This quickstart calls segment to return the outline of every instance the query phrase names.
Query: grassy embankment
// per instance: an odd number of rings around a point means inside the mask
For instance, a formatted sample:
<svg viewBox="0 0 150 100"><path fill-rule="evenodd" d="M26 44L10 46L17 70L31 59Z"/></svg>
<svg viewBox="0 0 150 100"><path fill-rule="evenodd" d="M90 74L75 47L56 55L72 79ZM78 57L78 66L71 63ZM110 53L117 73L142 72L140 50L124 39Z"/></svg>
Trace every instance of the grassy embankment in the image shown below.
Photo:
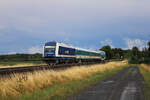
<svg viewBox="0 0 150 100"><path fill-rule="evenodd" d="M12 67L16 67L29 66L40 65L44 65L45 63L41 61L0 61L0 68L5 68Z"/></svg>
<svg viewBox="0 0 150 100"><path fill-rule="evenodd" d="M150 65L142 64L140 66L140 71L144 78L146 86L144 90L145 94L145 96L146 100L150 100Z"/></svg>
<svg viewBox="0 0 150 100"><path fill-rule="evenodd" d="M107 78L116 73L125 67L128 64L125 62L110 62L106 64L100 64L88 66L75 67L69 68L65 70L53 71L55 70L44 71L40 71L32 73L27 73L26 75L20 74L16 74L10 79L4 79L0 80L0 100L62 100L67 97L72 95L82 90L90 85L94 84L103 80Z"/></svg>

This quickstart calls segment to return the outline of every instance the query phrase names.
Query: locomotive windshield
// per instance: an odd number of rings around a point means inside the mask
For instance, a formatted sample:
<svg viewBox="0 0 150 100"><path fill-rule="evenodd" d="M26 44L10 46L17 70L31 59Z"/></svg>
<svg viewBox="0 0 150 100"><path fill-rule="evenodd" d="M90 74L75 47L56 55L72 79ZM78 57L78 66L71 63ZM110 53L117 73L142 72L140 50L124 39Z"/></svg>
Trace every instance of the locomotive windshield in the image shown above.
<svg viewBox="0 0 150 100"><path fill-rule="evenodd" d="M55 54L55 48L45 48L44 51L45 56L54 56Z"/></svg>
<svg viewBox="0 0 150 100"><path fill-rule="evenodd" d="M55 48L45 48L45 52L52 53L54 53L55 52Z"/></svg>

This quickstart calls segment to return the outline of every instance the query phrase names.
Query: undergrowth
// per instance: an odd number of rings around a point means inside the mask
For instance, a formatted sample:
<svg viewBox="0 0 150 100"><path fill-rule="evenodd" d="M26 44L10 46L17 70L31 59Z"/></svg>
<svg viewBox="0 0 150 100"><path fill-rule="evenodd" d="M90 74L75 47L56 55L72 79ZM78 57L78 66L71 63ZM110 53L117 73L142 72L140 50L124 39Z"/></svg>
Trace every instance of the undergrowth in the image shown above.
<svg viewBox="0 0 150 100"><path fill-rule="evenodd" d="M141 64L140 67L140 71L144 78L146 86L144 89L145 100L150 100L150 66L149 65Z"/></svg>
<svg viewBox="0 0 150 100"><path fill-rule="evenodd" d="M113 72L118 72L116 71L125 67L122 67L128 64L125 62L108 62L110 63L93 65L88 66L72 67L65 70L53 70L37 71L33 73L19 74L14 74L10 77L12 78L4 78L0 80L0 100L18 100L19 97L20 99L21 100L61 100L56 98L60 97L58 98L63 98L72 94L77 93L75 92L83 89L83 88L95 83L96 82L104 79L113 74ZM41 97L43 98L39 99L37 99ZM47 97L48 99L45 98Z"/></svg>

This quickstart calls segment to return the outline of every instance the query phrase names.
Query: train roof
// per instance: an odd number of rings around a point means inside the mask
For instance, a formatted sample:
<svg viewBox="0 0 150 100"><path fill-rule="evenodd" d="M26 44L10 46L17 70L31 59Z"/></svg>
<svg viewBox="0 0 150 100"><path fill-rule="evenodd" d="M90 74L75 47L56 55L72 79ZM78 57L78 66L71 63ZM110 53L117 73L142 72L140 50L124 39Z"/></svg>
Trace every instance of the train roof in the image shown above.
<svg viewBox="0 0 150 100"><path fill-rule="evenodd" d="M57 42L58 45L65 47L71 48L75 49L75 47L69 44L64 43L60 42Z"/></svg>
<svg viewBox="0 0 150 100"><path fill-rule="evenodd" d="M81 50L89 52L100 53L104 52L105 51L95 50L87 49L76 47L77 50Z"/></svg>
<svg viewBox="0 0 150 100"><path fill-rule="evenodd" d="M81 48L73 46L69 44L63 43L61 42L52 41L45 43L47 44L51 43L58 44L60 46L71 48L79 50L83 50L84 51L98 53L103 53L101 52L106 53L104 51L98 50L94 50Z"/></svg>

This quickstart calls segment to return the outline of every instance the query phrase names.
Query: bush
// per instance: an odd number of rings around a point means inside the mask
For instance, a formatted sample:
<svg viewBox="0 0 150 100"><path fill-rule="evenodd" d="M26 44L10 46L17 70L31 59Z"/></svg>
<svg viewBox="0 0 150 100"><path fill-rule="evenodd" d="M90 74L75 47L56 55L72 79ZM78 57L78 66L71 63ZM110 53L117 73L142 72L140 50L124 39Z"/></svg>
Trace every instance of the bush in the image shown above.
<svg viewBox="0 0 150 100"><path fill-rule="evenodd" d="M134 56L133 56L129 58L128 61L130 64L139 64L140 62L139 58Z"/></svg>

